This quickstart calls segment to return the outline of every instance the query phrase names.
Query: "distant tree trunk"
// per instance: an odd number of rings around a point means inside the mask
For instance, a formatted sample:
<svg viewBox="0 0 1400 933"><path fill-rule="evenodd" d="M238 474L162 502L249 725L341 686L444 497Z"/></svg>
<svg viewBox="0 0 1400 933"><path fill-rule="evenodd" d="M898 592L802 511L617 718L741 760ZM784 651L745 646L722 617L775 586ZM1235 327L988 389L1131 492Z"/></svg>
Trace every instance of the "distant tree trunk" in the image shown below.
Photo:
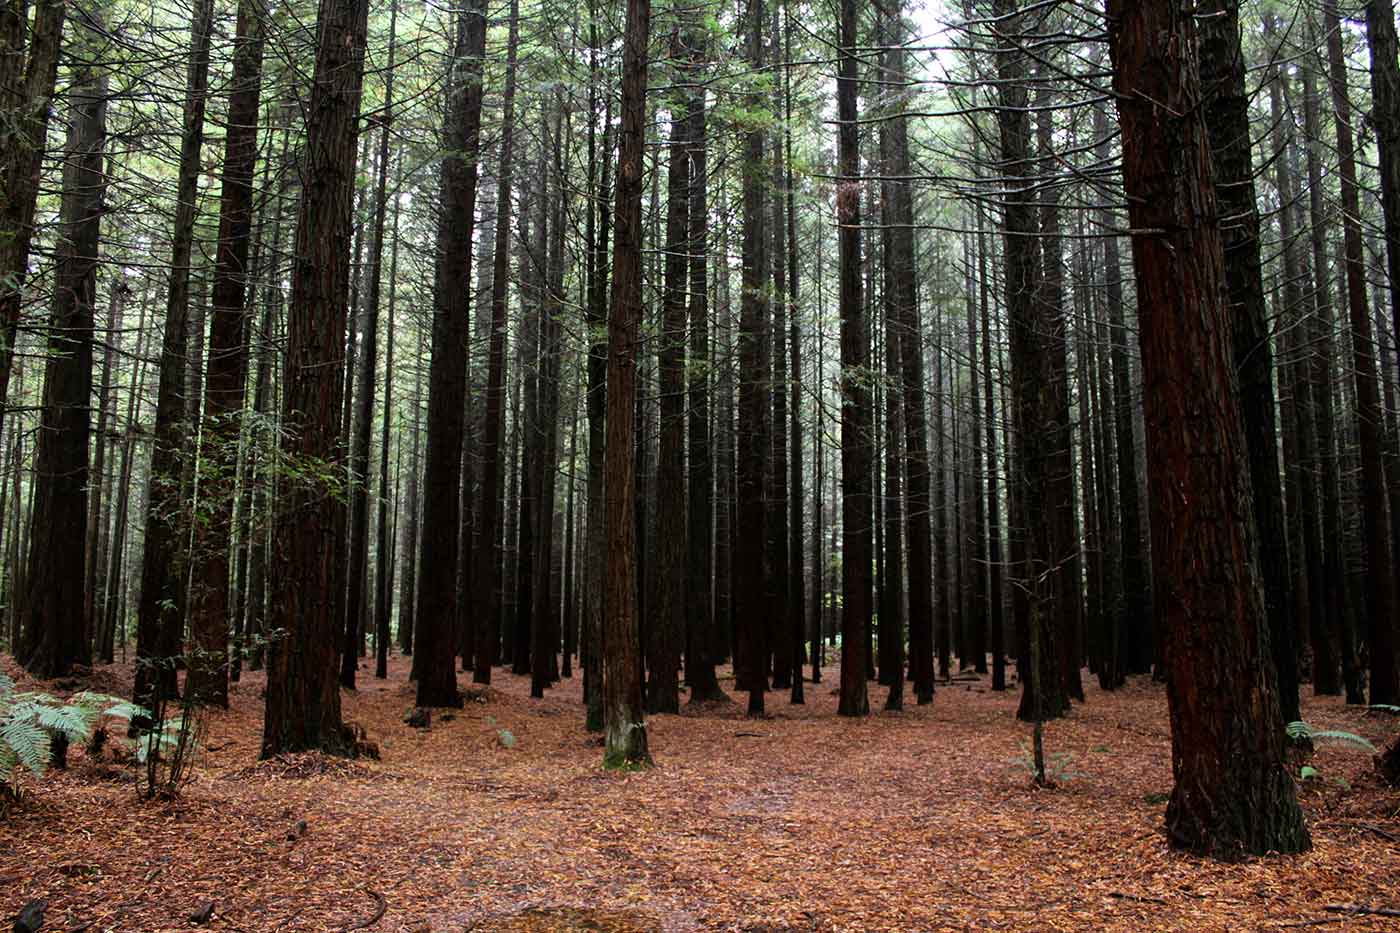
<svg viewBox="0 0 1400 933"><path fill-rule="evenodd" d="M57 250L41 415L33 467L32 533L26 577L24 667L38 678L51 678L67 674L75 664L89 665L91 657L81 582L75 586L68 569L74 551L86 538L95 291L106 176L103 171L108 80L98 36L103 27L102 10L88 9L77 49L79 64L69 94L69 127L64 159L63 190L59 219L62 234Z"/></svg>
<svg viewBox="0 0 1400 933"><path fill-rule="evenodd" d="M872 409L866 371L871 361L861 277L861 190L857 111L857 59L859 0L841 0L839 44L841 48L837 85L838 127L837 218L839 226L841 339L843 582L841 681L838 713L848 716L868 715L866 638L871 619L872 509L871 444Z"/></svg>
<svg viewBox="0 0 1400 933"><path fill-rule="evenodd" d="M188 692L202 703L228 707L228 666L230 558L235 544L234 506L235 486L248 366L248 261L253 215L253 179L257 157L264 34L259 0L242 0L239 5L222 182L217 253L212 294L213 318L210 333L203 423L200 439L202 521L196 523L195 579L191 603L191 625L194 647L189 664Z"/></svg>
<svg viewBox="0 0 1400 933"><path fill-rule="evenodd" d="M1027 720L1056 717L1063 712L1062 672L1056 652L1055 606L1062 568L1058 567L1060 523L1051 481L1056 455L1065 435L1059 422L1051 333L1062 334L1053 318L1057 306L1043 297L1036 235L1039 231L1030 181L1031 140L1021 19L1015 0L997 0L998 43L1007 47L998 53L1000 162L1005 188L1003 221L1006 304L1011 339L1012 417L1016 449L1011 476L1017 485L1013 529L1018 538L1021 599L1027 602L1026 625L1016 625L1021 646L1018 670L1023 687L1018 716Z"/></svg>
<svg viewBox="0 0 1400 933"><path fill-rule="evenodd" d="M269 627L286 633L269 651L262 757L313 749L339 753L349 750L342 730L337 668L336 564L343 556L337 518L344 506L325 486L336 481L341 467L341 404L344 381L339 369L344 352L349 296L357 122L363 81L367 10L363 0L324 0L318 13L316 63L307 111L307 133L292 274L284 378L282 456L304 473L282 485L269 570Z"/></svg>
<svg viewBox="0 0 1400 933"><path fill-rule="evenodd" d="M1294 611L1289 590L1287 540L1283 494L1280 481L1273 381L1274 369L1260 259L1259 222L1255 194L1244 58L1240 43L1238 4L1227 0L1207 0L1201 24L1201 81L1205 102L1204 119L1209 138L1218 202L1230 222L1221 225L1236 367L1239 372L1240 401L1249 448L1249 463L1264 589L1266 619L1270 621L1272 656L1278 677L1280 707L1288 722L1298 718Z"/></svg>
<svg viewBox="0 0 1400 933"><path fill-rule="evenodd" d="M401 551L399 631L400 651L406 655L412 655L414 646L414 631L416 626L418 578L417 567L421 506L419 481L421 472L420 453L421 445L423 332L421 327L418 331L418 343L414 357L414 387L411 406L412 416L410 424L412 450L404 499L405 523L400 547Z"/></svg>
<svg viewBox="0 0 1400 933"><path fill-rule="evenodd" d="M589 338L587 368L588 458L586 488L587 505L584 579L585 607L583 627L585 716L587 731L602 732L604 728L602 683L603 665L602 647L606 604L604 591L609 537L607 533L604 482L606 431L605 419L608 409L608 330L607 326L609 194L611 157L611 95L605 93L601 147L597 135L598 112L597 91L602 82L597 65L600 42L597 31L596 3L590 0L590 93L589 163L590 183L594 181L595 165L602 164L596 186L590 184L590 206L587 224L589 294L586 312Z"/></svg>
<svg viewBox="0 0 1400 933"><path fill-rule="evenodd" d="M92 480L88 495L84 574L84 608L85 628L95 650L101 651L106 590L105 583L106 561L110 507L104 511L103 505L110 501L110 485L106 476L106 453L115 416L115 393L113 383L113 363L121 336L124 305L131 289L119 274L112 283L109 298L101 381L97 387L97 421L94 427L96 443L92 456ZM4 513L3 498L0 494L0 516Z"/></svg>
<svg viewBox="0 0 1400 933"><path fill-rule="evenodd" d="M1165 817L1172 844L1227 859L1273 851L1292 853L1311 844L1284 762L1276 692L1269 664L1269 632L1257 559L1246 438L1230 341L1230 318L1221 285L1225 274L1219 216L1211 179L1211 159L1196 68L1195 21L1170 0L1130 3L1110 0L1107 21L1124 152L1124 177L1132 227L1142 349L1155 576L1168 590L1158 599L1173 737L1174 790Z"/></svg>
<svg viewBox="0 0 1400 933"><path fill-rule="evenodd" d="M29 50L21 74L19 45L26 25L24 2L7 4L2 23L6 41L4 95L5 139L0 149L0 227L7 235L0 239L0 418L4 412L12 372L35 216L67 7L63 0L38 0L29 34Z"/></svg>
<svg viewBox="0 0 1400 933"><path fill-rule="evenodd" d="M791 654L791 703L805 703L803 684L804 628L806 622L802 539L803 527L803 458L801 429L802 387L800 332L798 317L799 284L798 280L799 252L797 237L792 141L792 68L784 68L784 139L786 172L785 185L786 192L788 316L789 321L791 413L789 430L790 464L788 535L788 570L787 591ZM783 9L785 60L792 61L792 5L785 0Z"/></svg>
<svg viewBox="0 0 1400 933"><path fill-rule="evenodd" d="M376 159L377 177L369 253L370 271L354 400L355 408L351 431L349 480L350 514L348 591L345 618L345 640L341 656L340 684L354 690L364 620L370 616L363 597L372 592L368 584L372 580L368 560L369 538L369 461L378 359L378 330L386 217L389 152L389 125L392 113L397 3L391 2L387 68L384 72L384 112L380 117L381 128Z"/></svg>
<svg viewBox="0 0 1400 933"><path fill-rule="evenodd" d="M650 0L628 0L622 64L620 149L616 198L616 229L613 258L612 305L609 329L607 437L604 468L608 549L604 596L606 609L603 636L603 671L602 686L605 726L604 766L618 769L650 765L643 714L635 582L635 487L634 410L642 308L642 234L641 209L645 136L648 46L650 37Z"/></svg>
<svg viewBox="0 0 1400 933"><path fill-rule="evenodd" d="M755 128L746 134L742 175L742 286L740 327L738 336L739 393L736 456L736 506L745 523L743 534L736 534L734 555L735 647L736 687L749 692L748 714L761 716L764 711L769 606L765 597L767 576L767 510L763 501L769 460L768 425L771 409L767 402L768 377L764 347L770 322L767 281L770 270L767 254L765 187L765 143L763 130ZM750 63L757 72L763 70L763 0L751 0L747 26ZM749 106L762 106L754 94Z"/></svg>
<svg viewBox="0 0 1400 933"><path fill-rule="evenodd" d="M1324 29L1326 33L1341 187L1344 239L1343 262L1350 315L1354 381L1356 398L1355 419L1361 469L1360 502L1370 603L1369 607L1367 640L1371 656L1371 702L1396 702L1399 691L1395 659L1394 622L1397 605L1388 490L1383 453L1384 414L1381 407L1376 374L1377 354L1367 302L1354 138L1339 15L1334 1L1324 2Z"/></svg>
<svg viewBox="0 0 1400 933"><path fill-rule="evenodd" d="M388 514L394 491L390 484L389 454L393 404L392 388L395 372L396 287L399 249L400 198L395 197L392 215L387 344L380 446L380 492L377 517L376 650L376 679L386 679L392 615L393 554ZM386 139L394 115L389 110L384 117L384 135ZM395 160L402 166L402 143Z"/></svg>
<svg viewBox="0 0 1400 933"><path fill-rule="evenodd" d="M989 596L989 629L992 658L992 690L999 691L1006 690L1005 617L1003 590L1003 545L1001 529L998 465L998 444L995 414L995 400L992 384L991 318L990 281L987 268L988 245L984 233L984 215L979 209L978 243L981 327L981 350L986 439L988 558L990 567Z"/></svg>
<svg viewBox="0 0 1400 933"><path fill-rule="evenodd" d="M1312 683L1314 695L1333 695L1342 692L1338 677L1339 647L1346 622L1348 577L1343 566L1339 473L1336 452L1334 401L1332 285L1328 270L1326 242L1327 225L1322 177L1319 101L1314 70L1318 63L1315 53L1300 68L1304 90L1304 115L1309 202L1309 220L1313 278L1314 312L1305 340L1312 346L1308 376L1315 397L1317 472L1321 488L1321 566L1313 604L1322 606L1314 618ZM1307 45L1315 48L1312 16L1307 17Z"/></svg>
<svg viewBox="0 0 1400 933"><path fill-rule="evenodd" d="M670 137L667 146L667 195L662 316L657 348L660 397L660 426L656 492L658 601L650 615L647 668L646 708L649 713L679 713L678 675L684 634L688 580L685 469L686 400L685 395L686 349L686 293L688 277L689 217L690 91L678 88L671 98ZM684 61L684 50L678 33L672 33L671 54L678 63Z"/></svg>
<svg viewBox="0 0 1400 933"><path fill-rule="evenodd" d="M711 596L714 566L712 543L714 524L713 470L711 447L709 382L713 367L710 340L706 265L708 261L708 203L706 93L703 83L690 96L687 110L690 122L685 138L689 148L689 209L688 218L690 358L692 362L687 375L689 497L688 536L687 617L685 655L685 677L690 689L690 703L702 703L723 697L716 675L714 653L715 606ZM692 47L692 78L704 77L699 64L706 53L704 47Z"/></svg>
<svg viewBox="0 0 1400 933"><path fill-rule="evenodd" d="M787 421L788 400L786 336L788 247L786 241L783 152L777 131L773 132L768 200L769 214L771 289L768 306L772 316L767 328L766 352L769 361L771 405L767 426L767 441L771 458L766 475L766 491L768 568L765 583L769 605L766 662L771 668L773 690L790 690L792 677L792 631L787 587L789 570ZM771 7L769 44L772 51L773 95L770 106L775 114L780 112L782 82L778 77L782 51L779 32L780 4L775 0Z"/></svg>
<svg viewBox="0 0 1400 933"><path fill-rule="evenodd" d="M183 603L184 559L179 532L184 506L181 487L183 456L189 440L185 418L185 373L190 267L202 146L213 0L199 0L192 26L191 48L184 111L170 269L147 494L138 619L134 695L138 703L149 704L160 696L172 696L177 691L173 658L179 652L184 620L179 608Z"/></svg>
<svg viewBox="0 0 1400 933"><path fill-rule="evenodd" d="M490 684L492 664L496 661L501 619L502 585L500 535L502 465L502 442L504 423L506 330L514 134L514 106L519 38L519 2L511 0L505 86L502 100L503 132L497 178L497 201L495 218L491 316L481 453L480 497L477 512L480 543L472 575L478 624L473 676L473 683Z"/></svg>
<svg viewBox="0 0 1400 933"><path fill-rule="evenodd" d="M458 15L453 83L450 87L444 129L445 150L441 168L440 195L442 200L437 227L432 350L429 377L429 395L420 566L425 572L419 585L414 667L418 677L417 704L424 707L459 706L461 702L456 682L455 594L459 538L460 492L470 305L471 242L477 186L483 88L481 80L486 28L484 0L475 0Z"/></svg>

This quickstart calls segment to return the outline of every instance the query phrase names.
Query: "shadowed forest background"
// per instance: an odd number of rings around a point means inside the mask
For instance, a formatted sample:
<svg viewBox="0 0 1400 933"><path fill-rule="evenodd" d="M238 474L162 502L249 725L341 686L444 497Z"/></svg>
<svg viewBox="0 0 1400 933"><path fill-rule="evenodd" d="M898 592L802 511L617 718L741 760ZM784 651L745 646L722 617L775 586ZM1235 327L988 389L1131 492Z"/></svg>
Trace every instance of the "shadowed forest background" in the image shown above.
<svg viewBox="0 0 1400 933"><path fill-rule="evenodd" d="M1400 920L1400 403L1400 49L1392 0L1067 2L803 0L433 3L410 0L0 0L0 646L0 910L22 930L771 930L1389 928Z"/></svg>

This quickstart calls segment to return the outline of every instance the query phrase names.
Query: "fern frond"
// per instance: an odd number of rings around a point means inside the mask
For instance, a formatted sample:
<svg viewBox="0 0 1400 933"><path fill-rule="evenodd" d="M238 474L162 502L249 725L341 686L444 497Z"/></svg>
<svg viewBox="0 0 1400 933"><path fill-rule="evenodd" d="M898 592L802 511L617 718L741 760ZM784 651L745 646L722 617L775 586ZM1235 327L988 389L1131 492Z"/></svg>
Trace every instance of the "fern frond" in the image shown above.
<svg viewBox="0 0 1400 933"><path fill-rule="evenodd" d="M19 763L30 769L37 776L42 775L47 766L50 754L50 733L41 728L31 717L11 718L0 724L0 743L11 749Z"/></svg>
<svg viewBox="0 0 1400 933"><path fill-rule="evenodd" d="M0 695L9 694L13 692L15 685L14 680L7 675L0 673Z"/></svg>
<svg viewBox="0 0 1400 933"><path fill-rule="evenodd" d="M52 732L62 732L74 743L86 741L99 715L97 709L74 705L55 706L38 706L36 719L40 726Z"/></svg>

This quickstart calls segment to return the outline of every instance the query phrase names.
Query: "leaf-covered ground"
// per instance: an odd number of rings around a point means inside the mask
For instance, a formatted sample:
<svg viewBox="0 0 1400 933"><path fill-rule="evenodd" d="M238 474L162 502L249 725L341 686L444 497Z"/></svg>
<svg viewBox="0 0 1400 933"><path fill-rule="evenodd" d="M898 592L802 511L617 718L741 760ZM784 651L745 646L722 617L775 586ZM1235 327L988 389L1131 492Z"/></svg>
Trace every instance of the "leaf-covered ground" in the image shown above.
<svg viewBox="0 0 1400 933"><path fill-rule="evenodd" d="M395 661L387 683L361 671L359 692L344 692L346 718L364 726L383 760L344 762L308 756L259 763L262 674L246 674L232 693L232 710L212 715L197 778L175 803L140 802L123 767L89 762L75 749L70 771L24 781L25 798L0 819L0 920L34 898L49 900L47 930L156 931L199 929L190 916L213 902L208 930L394 931L983 930L1400 930L1400 918L1327 913L1328 904L1400 909L1400 795L1378 787L1367 755L1337 748L1319 751L1302 792L1315 845L1307 855L1222 865L1168 851L1160 826L1170 781L1170 747L1163 689L1143 680L1108 695L1086 680L1089 702L1046 728L1046 748L1071 777L1052 790L1034 790L1019 757L1029 731L1014 719L1015 698L970 682L943 686L931 706L854 721L835 716L834 677L808 688L805 708L770 694L771 719L746 720L737 705L648 721L655 768L642 773L604 773L597 741L583 731L577 677L533 702L527 680L498 670L490 693L420 732L401 721L413 702L405 662ZM1312 722L1386 739L1395 721L1308 697L1304 711ZM101 668L82 684L116 692L130 684L129 668ZM871 684L873 708L882 706L884 689Z"/></svg>

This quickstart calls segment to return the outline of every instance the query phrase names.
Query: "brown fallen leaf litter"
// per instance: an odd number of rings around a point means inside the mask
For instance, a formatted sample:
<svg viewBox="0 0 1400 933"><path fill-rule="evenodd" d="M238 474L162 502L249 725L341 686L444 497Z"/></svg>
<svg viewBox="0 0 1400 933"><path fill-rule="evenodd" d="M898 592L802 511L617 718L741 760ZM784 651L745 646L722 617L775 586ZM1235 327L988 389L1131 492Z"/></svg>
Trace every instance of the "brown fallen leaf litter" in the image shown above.
<svg viewBox="0 0 1400 933"><path fill-rule="evenodd" d="M647 725L656 768L642 773L604 773L598 743L583 730L577 677L537 701L528 698L528 679L497 670L491 691L419 732L401 721L413 702L405 661L395 660L387 683L360 671L360 691L343 693L346 719L361 724L382 752L382 761L328 761L312 754L258 762L263 675L249 672L232 692L232 710L212 714L197 778L174 803L141 802L121 771L84 762L76 749L70 771L24 782L27 796L0 821L0 917L4 924L32 898L50 901L46 930L165 931L566 931L1276 930L1400 930L1400 917L1328 913L1328 904L1400 908L1400 794L1379 787L1366 754L1326 747L1310 763L1321 773L1301 790L1315 844L1307 855L1219 864L1169 851L1160 828L1170 780L1170 745L1163 689L1141 678L1116 693L1101 693L1087 676L1088 702L1046 729L1046 747L1074 777L1052 790L1035 790L1018 758L1029 730L1014 719L1015 693L995 694L982 682L945 685L931 706L854 721L835 716L834 675L808 688L805 708L770 693L771 719L746 721L737 706L709 707L703 714L652 717ZM1395 720L1307 696L1304 713L1314 723L1386 740ZM95 671L109 691L130 685L129 667ZM882 705L885 689L871 684L872 707ZM199 926L191 918L213 903L212 915Z"/></svg>

